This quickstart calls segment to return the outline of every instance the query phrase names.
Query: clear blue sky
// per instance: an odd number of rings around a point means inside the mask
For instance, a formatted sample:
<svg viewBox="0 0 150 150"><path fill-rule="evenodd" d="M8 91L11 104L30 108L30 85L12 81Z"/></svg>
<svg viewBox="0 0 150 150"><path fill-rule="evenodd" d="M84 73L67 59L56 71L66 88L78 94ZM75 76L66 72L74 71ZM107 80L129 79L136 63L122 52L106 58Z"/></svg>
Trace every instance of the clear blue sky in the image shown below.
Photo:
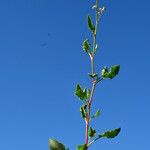
<svg viewBox="0 0 150 150"><path fill-rule="evenodd" d="M92 14L91 6L95 0L62 0L58 1L46 0L1 0L0 3L0 150L49 150L48 141L49 137L54 137L64 143L73 150L84 141L84 121L81 119L79 111L80 101L74 95L75 84L79 83L83 86L89 86L89 79L87 75L90 71L90 65L88 56L82 52L82 41L90 35L86 25L86 17L88 13ZM107 10L102 19L98 36L98 41L101 47L96 56L96 71L100 72L104 65L110 66L116 64L121 64L120 74L112 81L107 80L97 87L94 99L94 107L93 111L100 107L101 113L101 117L93 122L94 127L100 132L118 127L122 127L121 133L115 140L103 140L95 143L91 149L96 149L127 150L131 149L138 150L148 150L150 146L149 138L150 130L150 121L149 117L150 113L150 66L150 4L149 0L116 0L112 1L106 0L101 2L107 6Z"/></svg>

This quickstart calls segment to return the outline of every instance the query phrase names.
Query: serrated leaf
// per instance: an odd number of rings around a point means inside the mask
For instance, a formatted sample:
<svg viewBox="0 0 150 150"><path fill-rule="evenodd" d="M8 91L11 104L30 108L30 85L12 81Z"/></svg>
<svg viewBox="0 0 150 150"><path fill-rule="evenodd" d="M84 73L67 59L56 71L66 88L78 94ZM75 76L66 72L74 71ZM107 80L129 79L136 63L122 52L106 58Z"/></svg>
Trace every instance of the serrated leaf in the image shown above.
<svg viewBox="0 0 150 150"><path fill-rule="evenodd" d="M111 67L109 72L108 73L108 69L109 68L105 67L104 68L101 72L102 77L107 78L113 79L119 72L120 66L118 65L113 65L115 66Z"/></svg>
<svg viewBox="0 0 150 150"><path fill-rule="evenodd" d="M89 52L90 48L90 46L89 39L86 39L83 43L83 49L87 54Z"/></svg>
<svg viewBox="0 0 150 150"><path fill-rule="evenodd" d="M109 131L107 131L100 135L98 136L100 137L113 138L115 137L120 133L121 129L122 128L117 128L117 129Z"/></svg>
<svg viewBox="0 0 150 150"><path fill-rule="evenodd" d="M66 150L64 145L56 140L57 139L50 139L49 142L50 146L50 150Z"/></svg>
<svg viewBox="0 0 150 150"><path fill-rule="evenodd" d="M78 146L78 150L87 150L87 147L85 143L84 145L80 145Z"/></svg>
<svg viewBox="0 0 150 150"><path fill-rule="evenodd" d="M92 137L96 136L96 130L91 127L90 126L88 133L89 137Z"/></svg>
<svg viewBox="0 0 150 150"><path fill-rule="evenodd" d="M95 111L97 112L90 118L93 118L91 119L96 118L100 116L100 110L97 110L99 111Z"/></svg>
<svg viewBox="0 0 150 150"><path fill-rule="evenodd" d="M84 105L80 107L80 112L82 116L82 118L86 118L87 114L86 107L87 109L87 105Z"/></svg>
<svg viewBox="0 0 150 150"><path fill-rule="evenodd" d="M86 100L87 98L87 96L86 89L82 90L81 86L78 84L77 83L75 94L78 98L82 100Z"/></svg>
<svg viewBox="0 0 150 150"><path fill-rule="evenodd" d="M93 24L90 16L88 14L88 26L92 33L94 34L95 30L95 28L94 24Z"/></svg>

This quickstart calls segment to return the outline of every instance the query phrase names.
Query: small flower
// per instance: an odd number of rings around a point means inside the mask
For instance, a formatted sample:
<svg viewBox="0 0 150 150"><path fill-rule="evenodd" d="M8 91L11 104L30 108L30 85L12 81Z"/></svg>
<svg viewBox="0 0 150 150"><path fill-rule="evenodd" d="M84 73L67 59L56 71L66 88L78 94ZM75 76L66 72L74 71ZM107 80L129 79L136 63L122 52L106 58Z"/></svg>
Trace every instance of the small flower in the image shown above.
<svg viewBox="0 0 150 150"><path fill-rule="evenodd" d="M106 8L104 6L100 8L99 9L99 15L102 15Z"/></svg>

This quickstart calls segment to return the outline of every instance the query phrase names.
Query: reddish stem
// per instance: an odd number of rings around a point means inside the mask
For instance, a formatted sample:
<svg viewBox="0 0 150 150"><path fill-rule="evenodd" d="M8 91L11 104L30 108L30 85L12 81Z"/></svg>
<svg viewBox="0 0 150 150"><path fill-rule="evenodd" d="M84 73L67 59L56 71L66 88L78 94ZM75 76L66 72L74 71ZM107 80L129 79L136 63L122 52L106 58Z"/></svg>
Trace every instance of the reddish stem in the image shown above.
<svg viewBox="0 0 150 150"><path fill-rule="evenodd" d="M90 110L93 98L95 87L96 83L95 85L95 81L93 81L92 89L90 99L88 103L88 111L86 119L86 145L88 146L89 139L88 132L89 128L90 116Z"/></svg>
<svg viewBox="0 0 150 150"><path fill-rule="evenodd" d="M85 140L87 148L88 150L89 138L88 133L89 129L90 115L91 104L92 104L94 92L96 83L95 79L93 77L92 82L92 89L89 101L88 102L88 108L87 108L88 110L86 120L86 138ZM94 75L94 56L96 44L96 37L98 25L98 0L96 0L96 19L95 32L93 36L93 51L91 55L90 54L91 62L92 75Z"/></svg>

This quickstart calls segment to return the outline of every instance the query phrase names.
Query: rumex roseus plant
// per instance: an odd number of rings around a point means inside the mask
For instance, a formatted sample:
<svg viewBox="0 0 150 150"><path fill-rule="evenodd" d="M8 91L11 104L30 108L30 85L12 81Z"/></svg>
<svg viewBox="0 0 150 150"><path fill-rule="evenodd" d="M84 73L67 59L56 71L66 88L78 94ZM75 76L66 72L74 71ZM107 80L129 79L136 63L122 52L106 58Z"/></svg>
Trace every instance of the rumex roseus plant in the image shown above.
<svg viewBox="0 0 150 150"><path fill-rule="evenodd" d="M101 17L105 11L105 7L104 6L100 7L99 6L98 0L96 0L95 4L92 8L95 12L95 22L94 24L90 15L87 16L87 24L93 38L92 46L89 39L88 38L84 40L83 45L82 47L85 53L89 56L91 63L91 72L92 73L88 74L91 80L91 85L92 83L91 89L89 88L82 88L78 83L75 90L75 94L79 99L82 103L81 107L80 108L80 112L82 117L85 121L85 142L77 147L78 150L88 150L91 145L96 141L103 138L107 138L110 139L116 137L119 133L121 129L122 128L117 128L113 130L106 131L100 134L91 126L90 127L90 122L94 119L100 116L100 110L96 110L95 114L91 115L91 109L93 101L93 97L95 90L96 86L106 79L113 79L119 72L120 67L119 65L115 65L109 68L105 66L102 70L100 74L96 73L94 68L95 68L94 58L98 48L99 47L97 41L97 34L99 22L101 18ZM51 150L69 150L69 148L66 148L63 144L58 141L54 139L50 139L49 141L50 147Z"/></svg>

